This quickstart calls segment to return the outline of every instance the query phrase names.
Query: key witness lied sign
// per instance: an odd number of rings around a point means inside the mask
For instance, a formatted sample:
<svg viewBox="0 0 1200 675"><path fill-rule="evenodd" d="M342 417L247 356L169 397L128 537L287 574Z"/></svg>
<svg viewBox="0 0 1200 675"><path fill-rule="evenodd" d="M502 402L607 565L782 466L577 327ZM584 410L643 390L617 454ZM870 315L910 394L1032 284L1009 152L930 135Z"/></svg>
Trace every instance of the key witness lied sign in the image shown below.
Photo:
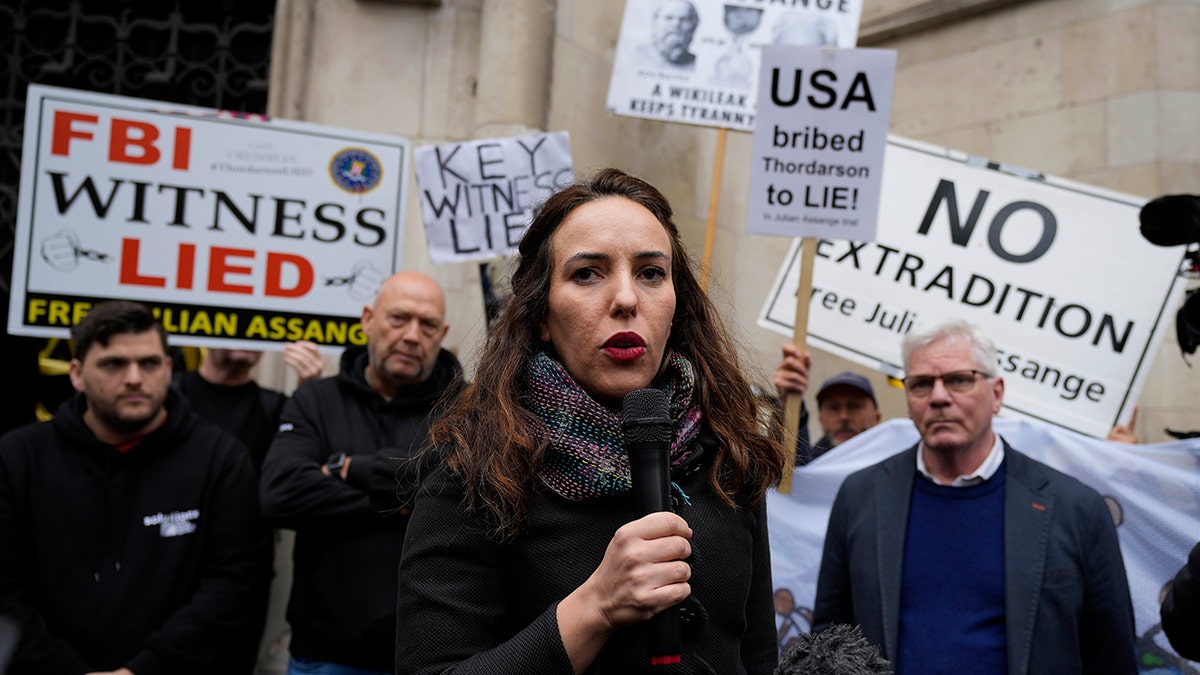
<svg viewBox="0 0 1200 675"><path fill-rule="evenodd" d="M764 48L759 89L758 116L754 132L747 232L754 234L869 240L874 238L889 120L896 55L894 51L869 49L837 49L785 46Z"/></svg>
<svg viewBox="0 0 1200 675"><path fill-rule="evenodd" d="M551 194L574 181L568 133L553 132L517 137L488 139L416 148L415 154L421 205L431 260L438 264L498 258L513 253L531 221L533 208Z"/></svg>
<svg viewBox="0 0 1200 675"><path fill-rule="evenodd" d="M362 305L372 299L381 281L400 266L406 175L410 149L407 139L280 120L246 119L213 110L33 85L28 96L8 329L13 334L62 337L95 303L108 299L130 299L150 305L178 344L249 346L304 339L329 346L365 343L358 321Z"/></svg>

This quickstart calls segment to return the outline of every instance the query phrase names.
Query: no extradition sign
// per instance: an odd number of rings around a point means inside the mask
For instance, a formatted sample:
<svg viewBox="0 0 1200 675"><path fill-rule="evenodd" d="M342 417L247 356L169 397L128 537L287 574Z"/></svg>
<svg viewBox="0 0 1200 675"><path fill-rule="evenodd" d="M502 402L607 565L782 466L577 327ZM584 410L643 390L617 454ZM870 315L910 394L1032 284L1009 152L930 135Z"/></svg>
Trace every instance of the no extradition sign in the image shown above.
<svg viewBox="0 0 1200 675"><path fill-rule="evenodd" d="M406 139L281 120L249 119L212 110L34 85L28 93L8 330L13 334L62 337L95 303L116 298L142 301L153 309L178 344L249 346L304 339L327 345L364 344L359 321L362 305L373 298L382 279L400 267L409 143Z"/></svg>
<svg viewBox="0 0 1200 675"><path fill-rule="evenodd" d="M758 116L754 131L747 229L748 233L870 241L874 236L891 104L896 54L889 50L777 46L764 49L759 91Z"/></svg>
<svg viewBox="0 0 1200 675"><path fill-rule="evenodd" d="M1157 247L1142 239L1137 225L1141 199L1063 180L1010 170L948 150L892 137L886 150L880 219L874 242L822 240L818 242L809 315L809 344L892 375L901 376L900 338L924 318L959 317L983 327L1000 349L997 371L1006 380L1005 408L1014 413L1040 419L1089 435L1102 436L1135 405L1182 290L1179 249ZM759 325L791 336L799 274L799 243L788 254L760 315Z"/></svg>

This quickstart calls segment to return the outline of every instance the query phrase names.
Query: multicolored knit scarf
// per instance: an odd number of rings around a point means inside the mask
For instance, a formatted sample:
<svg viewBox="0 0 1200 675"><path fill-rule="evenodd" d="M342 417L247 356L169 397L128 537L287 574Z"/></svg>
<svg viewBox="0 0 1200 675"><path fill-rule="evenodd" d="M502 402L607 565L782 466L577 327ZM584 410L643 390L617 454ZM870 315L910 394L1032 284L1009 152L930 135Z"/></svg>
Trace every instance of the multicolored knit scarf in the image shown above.
<svg viewBox="0 0 1200 675"><path fill-rule="evenodd" d="M592 399L568 373L563 366L545 353L540 351L532 360L527 371L529 393L523 405L537 418L529 426L532 437L549 445L538 474L543 483L560 496L577 501L624 492L631 489L629 464L621 428L621 415ZM669 410L675 428L669 455L671 468L680 465L699 454L701 446L692 442L700 431L701 410L693 400L695 381L694 367L686 357L673 351L659 380L669 399Z"/></svg>

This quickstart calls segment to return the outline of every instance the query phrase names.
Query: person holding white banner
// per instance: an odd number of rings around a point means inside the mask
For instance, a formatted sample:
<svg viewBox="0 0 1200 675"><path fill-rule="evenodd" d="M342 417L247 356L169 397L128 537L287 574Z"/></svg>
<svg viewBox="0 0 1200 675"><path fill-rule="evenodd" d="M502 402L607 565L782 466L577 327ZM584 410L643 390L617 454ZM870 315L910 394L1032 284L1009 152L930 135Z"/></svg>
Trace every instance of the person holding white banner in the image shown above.
<svg viewBox="0 0 1200 675"><path fill-rule="evenodd" d="M814 633L836 623L858 624L900 673L945 673L1054 675L1059 673L1136 674L1134 617L1128 582L1114 523L1101 495L1080 482L1022 454L993 432L992 421L1004 398L1004 380L993 371L997 362L995 344L978 328L962 320L945 320L915 327L901 342L908 412L921 437L916 446L851 475L842 483L832 508L819 572L813 618Z"/></svg>

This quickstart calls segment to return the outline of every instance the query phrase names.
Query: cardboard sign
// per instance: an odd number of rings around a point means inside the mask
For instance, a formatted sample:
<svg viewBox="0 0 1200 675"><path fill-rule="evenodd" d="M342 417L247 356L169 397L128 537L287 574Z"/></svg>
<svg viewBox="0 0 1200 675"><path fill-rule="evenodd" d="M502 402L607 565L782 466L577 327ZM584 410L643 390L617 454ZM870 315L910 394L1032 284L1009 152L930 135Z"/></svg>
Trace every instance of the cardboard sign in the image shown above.
<svg viewBox="0 0 1200 675"><path fill-rule="evenodd" d="M619 115L749 131L754 128L761 49L767 45L788 45L853 47L856 43L862 0L630 0L626 4L607 100L607 109Z"/></svg>
<svg viewBox="0 0 1200 675"><path fill-rule="evenodd" d="M35 85L29 87L8 328L14 334L62 337L96 303L116 298L140 301L152 307L177 344L261 347L263 343L308 340L325 345L363 344L359 318L362 305L373 298L381 281L400 267L409 143L406 139L288 121L241 117L212 110Z"/></svg>
<svg viewBox="0 0 1200 675"><path fill-rule="evenodd" d="M874 238L889 120L896 56L895 51L777 46L764 48L759 91L758 116L754 132L747 225L748 233L867 241Z"/></svg>
<svg viewBox="0 0 1200 675"><path fill-rule="evenodd" d="M1157 247L1142 239L1137 225L1142 199L1026 172L1021 176L953 151L892 137L886 152L879 228L874 242L822 240L818 243L810 305L809 344L895 376L901 376L900 341L923 318L958 317L983 327L1001 350L996 372L1006 380L1004 406L1009 412L1040 419L1089 435L1102 436L1135 405L1183 288L1178 271L1182 249ZM797 242L787 257L760 315L759 324L790 337L799 278Z"/></svg>
<svg viewBox="0 0 1200 675"><path fill-rule="evenodd" d="M491 139L422 147L415 150L418 184L431 261L438 264L503 257L513 253L531 221L533 208L549 195L574 181L568 135L565 131L519 137Z"/></svg>

